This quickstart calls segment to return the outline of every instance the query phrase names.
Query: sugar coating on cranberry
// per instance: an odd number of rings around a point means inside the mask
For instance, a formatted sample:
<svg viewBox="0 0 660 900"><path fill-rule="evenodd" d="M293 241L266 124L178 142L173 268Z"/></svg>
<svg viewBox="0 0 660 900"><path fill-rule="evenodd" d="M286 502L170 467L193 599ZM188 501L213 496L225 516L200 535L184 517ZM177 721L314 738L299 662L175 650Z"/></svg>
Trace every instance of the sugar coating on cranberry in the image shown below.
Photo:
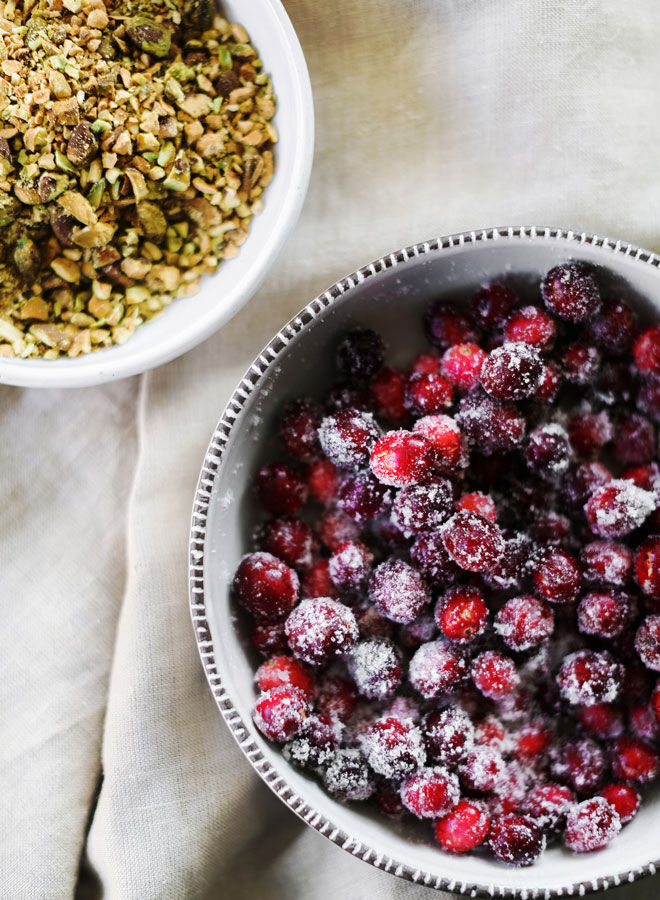
<svg viewBox="0 0 660 900"><path fill-rule="evenodd" d="M586 706L616 700L620 693L622 678L621 667L607 651L580 650L568 655L564 660L557 675L557 681L562 695L569 703Z"/></svg>
<svg viewBox="0 0 660 900"><path fill-rule="evenodd" d="M285 629L289 645L294 655L313 666L324 664L334 657L351 649L358 639L359 633L354 614L348 607L330 598L322 597L303 600L292 612L286 620Z"/></svg>
<svg viewBox="0 0 660 900"><path fill-rule="evenodd" d="M651 782L657 777L659 768L658 754L651 744L638 738L622 736L615 741L611 748L611 761L613 774L619 779L642 784Z"/></svg>
<svg viewBox="0 0 660 900"><path fill-rule="evenodd" d="M637 551L634 562L634 568L636 581L643 592L650 597L660 599L660 536L650 536L642 542Z"/></svg>
<svg viewBox="0 0 660 900"><path fill-rule="evenodd" d="M302 690L289 684L285 684L273 688L260 695L256 703L253 717L255 724L264 736L273 741L280 742L288 741L300 731L309 713L309 700Z"/></svg>
<svg viewBox="0 0 660 900"><path fill-rule="evenodd" d="M374 791L374 783L373 776L366 761L360 751L355 748L337 749L323 772L323 782L328 791L343 800L360 801L368 799Z"/></svg>
<svg viewBox="0 0 660 900"><path fill-rule="evenodd" d="M628 304L619 299L604 300L599 314L588 322L588 330L593 340L600 349L615 355L623 354L630 346L634 335L636 323L636 317L634 312Z"/></svg>
<svg viewBox="0 0 660 900"><path fill-rule="evenodd" d="M615 587L622 587L630 580L632 573L633 556L630 549L624 544L612 541L594 541L583 546L580 556L580 560L584 577L589 582Z"/></svg>
<svg viewBox="0 0 660 900"><path fill-rule="evenodd" d="M390 502L389 489L374 478L370 472L359 472L355 474L348 474L342 481L339 486L337 502L339 507L358 524L377 517L384 512Z"/></svg>
<svg viewBox="0 0 660 900"><path fill-rule="evenodd" d="M447 349L442 357L441 370L448 382L458 390L464 392L476 387L479 382L479 377L487 354L475 343L466 343L453 346Z"/></svg>
<svg viewBox="0 0 660 900"><path fill-rule="evenodd" d="M284 630L284 621L279 621L275 622L259 621L252 628L250 634L251 641L256 650L262 655L266 657L286 651L288 647Z"/></svg>
<svg viewBox="0 0 660 900"><path fill-rule="evenodd" d="M567 786L550 782L546 782L532 788L526 796L523 806L523 812L529 815L541 825L546 832L556 833L563 827L567 814L574 804L576 799L572 790Z"/></svg>
<svg viewBox="0 0 660 900"><path fill-rule="evenodd" d="M473 572L486 572L492 570L504 553L505 543L502 533L498 526L484 517L468 510L462 510L451 517L441 530L444 546L452 560L463 569Z"/></svg>
<svg viewBox="0 0 660 900"><path fill-rule="evenodd" d="M526 572L526 568L532 545L528 535L519 532L506 539L503 554L486 576L488 583L500 589L520 588Z"/></svg>
<svg viewBox="0 0 660 900"><path fill-rule="evenodd" d="M276 515L297 514L305 503L308 495L307 487L301 475L291 467L285 464L275 463L262 467L257 474L255 484L256 493L258 501L265 510Z"/></svg>
<svg viewBox="0 0 660 900"><path fill-rule="evenodd" d="M625 824L631 821L638 811L641 801L641 796L635 789L628 785L621 783L613 783L604 786L599 792L599 795L605 798L614 808L619 816L621 823Z"/></svg>
<svg viewBox="0 0 660 900"><path fill-rule="evenodd" d="M656 495L635 485L633 481L621 479L613 479L595 490L584 507L590 527L594 534L604 538L614 538L626 535L640 526L656 508L657 502Z"/></svg>
<svg viewBox="0 0 660 900"><path fill-rule="evenodd" d="M435 461L435 452L432 443L420 433L403 430L398 430L386 434L378 440L373 449L370 459L371 470L381 483L390 486L400 488L419 483L427 478L431 472Z"/></svg>
<svg viewBox="0 0 660 900"><path fill-rule="evenodd" d="M316 403L308 399L295 400L284 409L280 422L279 437L287 451L290 455L302 460L308 460L319 454L320 449L317 431L320 421L319 407Z"/></svg>
<svg viewBox="0 0 660 900"><path fill-rule="evenodd" d="M376 375L383 365L385 354L385 346L380 336L375 331L362 327L358 327L347 333L338 345L336 355L337 367L341 375L350 380L358 380L369 379Z"/></svg>
<svg viewBox="0 0 660 900"><path fill-rule="evenodd" d="M491 351L481 367L480 382L485 391L491 396L500 400L520 400L533 395L541 383L543 372L543 363L537 350L529 344L522 342L507 342Z"/></svg>
<svg viewBox="0 0 660 900"><path fill-rule="evenodd" d="M571 469L563 479L562 494L565 500L573 507L582 507L596 489L612 481L612 473L604 466L597 462L583 463L575 469Z"/></svg>
<svg viewBox="0 0 660 900"><path fill-rule="evenodd" d="M467 458L466 443L459 426L452 417L442 414L418 418L413 427L413 431L422 434L430 443L435 451L435 468L442 473L453 475L457 473L467 465Z"/></svg>
<svg viewBox="0 0 660 900"><path fill-rule="evenodd" d="M648 615L639 627L635 636L635 648L645 666L654 671L660 671L660 615Z"/></svg>
<svg viewBox="0 0 660 900"><path fill-rule="evenodd" d="M528 466L535 472L546 478L556 478L567 471L572 457L568 436L564 428L557 423L551 423L539 427L530 433L524 452L524 456Z"/></svg>
<svg viewBox="0 0 660 900"><path fill-rule="evenodd" d="M635 363L640 372L652 374L656 375L660 373L660 325L654 325L642 331L635 341L633 348L633 355Z"/></svg>
<svg viewBox="0 0 660 900"><path fill-rule="evenodd" d="M297 569L306 569L312 564L314 552L317 547L312 530L309 525L300 519L290 516L270 520L263 527L258 537L259 548L277 557L290 566Z"/></svg>
<svg viewBox="0 0 660 900"><path fill-rule="evenodd" d="M451 484L447 479L439 478L427 484L411 486L402 488L398 491L392 503L391 516L392 521L407 538L422 531L435 529L448 519L452 511L453 505L453 493Z"/></svg>
<svg viewBox="0 0 660 900"><path fill-rule="evenodd" d="M437 697L450 692L459 686L468 674L468 665L464 656L454 647L444 640L438 640L421 645L410 660L408 676L411 685L426 699Z"/></svg>
<svg viewBox="0 0 660 900"><path fill-rule="evenodd" d="M480 491L472 491L464 494L460 497L456 505L457 511L464 510L475 512L492 522L496 522L497 518L497 511L495 502L491 496Z"/></svg>
<svg viewBox="0 0 660 900"><path fill-rule="evenodd" d="M361 739L362 750L372 770L388 780L400 780L409 776L423 766L426 760L426 754L420 730L410 720L404 721L391 716L376 720L368 729Z"/></svg>
<svg viewBox="0 0 660 900"><path fill-rule="evenodd" d="M545 848L546 839L540 826L530 817L513 813L497 817L492 823L488 840L492 852L496 859L506 864L514 866L529 866L535 861Z"/></svg>
<svg viewBox="0 0 660 900"><path fill-rule="evenodd" d="M578 385L586 385L593 381L598 371L600 362L600 355L597 349L582 342L574 342L564 349L561 360L563 377L568 381Z"/></svg>
<svg viewBox="0 0 660 900"><path fill-rule="evenodd" d="M468 790L482 792L488 792L492 791L506 769L506 763L499 749L495 747L486 745L476 745L466 753L459 765L458 769L462 785Z"/></svg>
<svg viewBox="0 0 660 900"><path fill-rule="evenodd" d="M471 674L475 685L484 696L494 699L499 699L510 693L519 684L519 675L515 664L513 660L496 651L488 650L478 655L472 663Z"/></svg>
<svg viewBox="0 0 660 900"><path fill-rule="evenodd" d="M351 469L366 466L373 448L382 433L382 431L371 413L348 407L322 419L318 432L318 437L324 453L337 467Z"/></svg>
<svg viewBox="0 0 660 900"><path fill-rule="evenodd" d="M444 767L437 766L430 768L425 768L405 779L401 787L401 799L405 807L417 817L423 819L430 818L435 819L445 815L456 806L460 798L460 790L457 776Z"/></svg>
<svg viewBox="0 0 660 900"><path fill-rule="evenodd" d="M564 838L565 845L575 853L582 853L602 849L617 835L621 828L620 818L615 808L605 797L597 796L575 805L568 812Z"/></svg>
<svg viewBox="0 0 660 900"><path fill-rule="evenodd" d="M516 448L523 440L526 428L526 421L520 410L513 404L500 401L481 392L475 391L465 396L460 403L456 420L471 442L479 446L482 451L489 454L499 451L508 451Z"/></svg>
<svg viewBox="0 0 660 900"><path fill-rule="evenodd" d="M282 685L291 685L301 690L309 700L313 697L314 689L314 679L307 667L298 660L284 655L276 655L264 662L256 672L255 680L260 690L264 692Z"/></svg>
<svg viewBox="0 0 660 900"><path fill-rule="evenodd" d="M554 614L547 602L532 595L520 595L507 600L495 617L494 629L508 647L518 652L530 649L550 637L554 630Z"/></svg>
<svg viewBox="0 0 660 900"><path fill-rule="evenodd" d="M347 541L339 545L330 558L328 564L329 575L340 594L349 597L356 597L365 590L372 570L374 559L373 553L363 544L358 541Z"/></svg>
<svg viewBox="0 0 660 900"><path fill-rule="evenodd" d="M552 748L550 755L550 771L554 778L567 784L580 795L592 793L602 782L608 767L608 763L604 753L599 744L590 738L583 738L575 741L568 741Z"/></svg>
<svg viewBox="0 0 660 900"><path fill-rule="evenodd" d="M427 581L434 585L449 584L459 576L460 570L453 561L445 548L441 533L437 531L428 531L417 535L410 549L411 559Z"/></svg>
<svg viewBox="0 0 660 900"><path fill-rule="evenodd" d="M601 303L599 290L593 274L588 267L581 263L564 263L550 270L542 280L541 291L546 307L554 314L573 323L580 322L593 317L599 312Z"/></svg>
<svg viewBox="0 0 660 900"><path fill-rule="evenodd" d="M393 695L402 678L402 667L400 654L390 641L381 639L360 640L353 648L347 658L348 669L360 695L368 699L383 700Z"/></svg>
<svg viewBox="0 0 660 900"><path fill-rule="evenodd" d="M583 596L578 606L577 613L578 628L584 633L607 639L614 637L622 631L627 622L629 615L629 605L627 599L623 594L611 592L591 592Z"/></svg>
<svg viewBox="0 0 660 900"><path fill-rule="evenodd" d="M533 305L528 305L516 310L512 313L504 328L504 337L507 342L523 342L534 346L543 351L550 350L554 344L556 335L556 327L553 318L543 310Z"/></svg>
<svg viewBox="0 0 660 900"><path fill-rule="evenodd" d="M284 758L300 768L317 769L329 763L340 744L343 727L339 721L324 714L308 716L294 738L286 743L282 750Z"/></svg>
<svg viewBox="0 0 660 900"><path fill-rule="evenodd" d="M369 598L379 612L392 621L400 623L408 623L416 619L431 599L429 589L418 571L404 560L390 559L376 567L369 581Z"/></svg>
<svg viewBox="0 0 660 900"><path fill-rule="evenodd" d="M326 675L317 689L316 706L320 712L334 719L345 721L351 717L357 705L357 696L354 684L349 679L337 674Z"/></svg>
<svg viewBox="0 0 660 900"><path fill-rule="evenodd" d="M432 762L452 767L458 764L474 746L474 727L470 718L463 708L457 705L451 705L442 709L430 711L425 718L423 725L423 734L428 757Z"/></svg>
<svg viewBox="0 0 660 900"><path fill-rule="evenodd" d="M579 565L573 554L560 548L556 548L547 551L532 560L530 565L532 578L536 592L547 601L557 604L566 604L576 599L580 591L581 577Z"/></svg>
<svg viewBox="0 0 660 900"><path fill-rule="evenodd" d="M490 829L490 817L484 804L474 800L461 799L454 808L437 822L435 828L435 837L439 844L446 850L453 853L464 853L474 849L484 842Z"/></svg>
<svg viewBox="0 0 660 900"><path fill-rule="evenodd" d="M438 374L420 372L411 374L407 384L404 403L407 409L411 410L417 415L430 415L439 413L452 405L453 395L452 385L447 379Z"/></svg>
<svg viewBox="0 0 660 900"><path fill-rule="evenodd" d="M234 579L233 588L237 601L241 605L256 618L271 621L276 621L285 617L297 601L300 589L300 582L295 571L270 553L257 552L248 554L241 560Z"/></svg>
<svg viewBox="0 0 660 900"><path fill-rule="evenodd" d="M445 637L457 643L468 643L483 633L486 628L488 617L488 610L481 591L475 587L458 586L450 589L439 599L435 609L435 618L439 628Z"/></svg>

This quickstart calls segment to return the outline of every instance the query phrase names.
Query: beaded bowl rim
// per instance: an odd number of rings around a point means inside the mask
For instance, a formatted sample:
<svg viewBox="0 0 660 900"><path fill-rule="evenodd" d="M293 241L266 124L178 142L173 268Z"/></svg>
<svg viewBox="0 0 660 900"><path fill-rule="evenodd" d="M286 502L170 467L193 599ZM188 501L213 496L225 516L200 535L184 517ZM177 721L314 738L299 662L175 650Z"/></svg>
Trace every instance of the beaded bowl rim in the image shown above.
<svg viewBox="0 0 660 900"><path fill-rule="evenodd" d="M470 897L499 897L514 900L545 900L565 896L579 896L634 882L656 872L660 866L660 858L634 869L553 888L531 887L507 887L452 878L419 869L377 851L339 827L295 792L280 772L268 761L244 724L243 718L226 691L216 666L216 652L207 617L204 584L206 525L214 484L220 473L225 449L233 429L247 401L292 339L309 325L327 308L366 279L420 256L439 253L452 248L501 240L514 242L551 239L596 247L629 257L641 263L660 268L660 256L624 241L559 227L522 225L496 227L451 234L414 244L380 257L339 280L316 297L278 331L257 356L240 381L226 405L209 443L196 488L192 512L189 547L189 599L191 618L201 662L210 688L220 712L242 752L263 781L298 817L336 845L377 868L417 884Z"/></svg>

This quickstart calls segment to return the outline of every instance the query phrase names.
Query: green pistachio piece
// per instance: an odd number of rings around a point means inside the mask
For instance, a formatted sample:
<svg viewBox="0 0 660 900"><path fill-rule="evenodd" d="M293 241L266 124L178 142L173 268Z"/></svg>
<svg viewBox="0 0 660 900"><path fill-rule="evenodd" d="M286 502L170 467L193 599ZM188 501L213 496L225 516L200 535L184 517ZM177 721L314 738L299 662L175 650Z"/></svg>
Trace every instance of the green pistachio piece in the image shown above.
<svg viewBox="0 0 660 900"><path fill-rule="evenodd" d="M145 16L139 15L125 20L126 35L131 43L139 49L155 57L163 58L168 55L171 45L171 32L167 27Z"/></svg>

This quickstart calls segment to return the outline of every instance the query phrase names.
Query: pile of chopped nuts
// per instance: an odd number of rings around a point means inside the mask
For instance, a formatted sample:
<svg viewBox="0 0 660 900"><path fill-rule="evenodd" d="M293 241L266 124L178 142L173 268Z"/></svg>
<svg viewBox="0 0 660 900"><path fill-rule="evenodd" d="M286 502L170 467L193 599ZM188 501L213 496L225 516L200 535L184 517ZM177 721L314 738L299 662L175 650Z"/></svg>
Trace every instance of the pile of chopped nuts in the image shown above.
<svg viewBox="0 0 660 900"><path fill-rule="evenodd" d="M236 256L248 232L251 217L261 209L263 191L272 177L275 103L271 83L244 29L219 17L209 0L0 0L0 355L26 358L75 356L126 341L140 324L154 316L175 298L194 294L204 273L213 273L222 260Z"/></svg>

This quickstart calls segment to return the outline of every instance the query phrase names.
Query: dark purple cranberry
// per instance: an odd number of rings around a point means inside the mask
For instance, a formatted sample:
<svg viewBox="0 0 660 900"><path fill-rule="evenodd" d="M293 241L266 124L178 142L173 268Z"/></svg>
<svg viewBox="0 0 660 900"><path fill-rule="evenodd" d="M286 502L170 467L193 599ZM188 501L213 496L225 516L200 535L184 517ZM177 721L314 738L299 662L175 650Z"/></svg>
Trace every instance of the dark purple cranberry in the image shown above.
<svg viewBox="0 0 660 900"><path fill-rule="evenodd" d="M434 763L452 767L458 764L474 745L474 728L470 717L460 706L452 705L440 710L431 711L424 719L422 730L429 760Z"/></svg>
<svg viewBox="0 0 660 900"><path fill-rule="evenodd" d="M445 479L437 479L429 484L404 487L397 492L392 505L392 520L402 533L408 537L421 531L436 529L451 515L453 504L453 493L451 483Z"/></svg>
<svg viewBox="0 0 660 900"><path fill-rule="evenodd" d="M410 550L411 559L422 574L431 584L441 585L455 581L461 572L448 554L443 542L441 534L437 531L421 532L417 535Z"/></svg>
<svg viewBox="0 0 660 900"><path fill-rule="evenodd" d="M613 476L602 464L595 462L583 464L568 472L564 479L562 495L572 506L581 508L595 490L609 482Z"/></svg>
<svg viewBox="0 0 660 900"><path fill-rule="evenodd" d="M385 346L381 337L374 330L358 327L349 332L341 341L337 349L337 368L342 376L352 381L367 380L375 376L383 366L385 354Z"/></svg>
<svg viewBox="0 0 660 900"><path fill-rule="evenodd" d="M258 538L258 548L281 559L288 565L296 569L307 569L312 564L313 556L317 546L312 530L308 524L295 517L281 517L267 522L262 528Z"/></svg>
<svg viewBox="0 0 660 900"><path fill-rule="evenodd" d="M564 263L550 270L543 280L541 288L544 301L547 307L558 316L571 322L580 322L594 317L599 311L601 303L599 290L591 270L583 263Z"/></svg>
<svg viewBox="0 0 660 900"><path fill-rule="evenodd" d="M593 793L602 782L607 771L607 762L604 752L596 742L590 738L585 738L578 740L565 742L556 746L551 752L550 770L554 778L570 787L577 793L583 796Z"/></svg>
<svg viewBox="0 0 660 900"><path fill-rule="evenodd" d="M381 614L392 621L405 624L414 621L431 600L429 589L418 571L403 560L389 559L376 567L369 581L369 599Z"/></svg>
<svg viewBox="0 0 660 900"><path fill-rule="evenodd" d="M656 377L648 377L641 381L637 397L637 404L638 408L656 422L660 422L660 378Z"/></svg>
<svg viewBox="0 0 660 900"><path fill-rule="evenodd" d="M547 545L558 546L570 542L571 534L571 524L569 519L565 516L555 512L550 511L544 513L542 512L535 516L529 527L529 532L532 539L539 545Z"/></svg>
<svg viewBox="0 0 660 900"><path fill-rule="evenodd" d="M294 401L285 408L280 421L279 436L288 453L298 459L305 460L311 459L320 452L320 447L317 430L321 420L320 411L317 404L310 400L303 399Z"/></svg>
<svg viewBox="0 0 660 900"><path fill-rule="evenodd" d="M505 541L505 545L503 554L486 577L489 584L500 589L521 588L526 572L526 565L532 550L532 543L528 535L520 532Z"/></svg>
<svg viewBox="0 0 660 900"><path fill-rule="evenodd" d="M255 482L257 498L260 504L266 511L276 515L297 514L307 500L308 493L306 485L301 475L290 466L280 463L272 463L264 466L258 471Z"/></svg>
<svg viewBox="0 0 660 900"><path fill-rule="evenodd" d="M655 456L655 430L650 421L637 413L633 413L617 420L614 430L613 449L616 460L623 465L636 465L647 462Z"/></svg>
<svg viewBox="0 0 660 900"><path fill-rule="evenodd" d="M562 373L567 381L579 385L585 385L592 382L598 369L600 361L600 355L597 349L581 342L576 342L571 344L564 350L561 360Z"/></svg>
<svg viewBox="0 0 660 900"><path fill-rule="evenodd" d="M582 460L591 460L597 458L603 447L612 440L613 430L609 415L605 410L598 413L579 413L573 416L568 420L567 429L571 446L575 454Z"/></svg>
<svg viewBox="0 0 660 900"><path fill-rule="evenodd" d="M358 596L366 589L373 565L374 559L373 555L365 545L358 541L345 541L335 550L329 560L329 574L340 595L352 598Z"/></svg>
<svg viewBox="0 0 660 900"><path fill-rule="evenodd" d="M545 838L542 830L535 820L529 817L513 813L509 813L496 818L492 823L488 840L491 851L497 860L506 864L516 866L528 866L534 863L545 847Z"/></svg>
<svg viewBox="0 0 660 900"><path fill-rule="evenodd" d="M507 342L490 353L486 359L481 370L480 381L483 388L491 396L500 400L518 400L532 396L540 385L543 374L543 363L537 350L529 344L522 342Z"/></svg>
<svg viewBox="0 0 660 900"><path fill-rule="evenodd" d="M434 347L444 350L451 345L478 341L478 334L473 321L469 313L450 301L440 301L433 306L428 313L425 320L426 332L429 340Z"/></svg>
<svg viewBox="0 0 660 900"><path fill-rule="evenodd" d="M600 313L588 322L588 330L594 342L602 351L615 355L619 355L625 352L631 345L636 326L636 317L634 312L628 304L621 300L607 300L603 303Z"/></svg>
<svg viewBox="0 0 660 900"><path fill-rule="evenodd" d="M283 755L288 761L301 768L316 769L325 765L331 761L334 753L340 746L341 732L341 726L327 715L321 714L307 717L296 737L283 746Z"/></svg>
<svg viewBox="0 0 660 900"><path fill-rule="evenodd" d="M524 417L515 405L498 401L479 391L473 391L461 400L456 420L467 437L484 453L488 455L498 451L510 451L521 443L525 433L526 425Z"/></svg>
<svg viewBox="0 0 660 900"><path fill-rule="evenodd" d="M565 473L568 469L572 454L567 433L562 426L557 423L551 423L539 427L530 433L524 455L527 465L535 472L545 478L556 479Z"/></svg>
<svg viewBox="0 0 660 900"><path fill-rule="evenodd" d="M339 411L323 419L318 430L319 440L324 453L338 467L346 469L362 468L368 464L372 449L382 433L380 427L374 419L373 414L352 408L339 410Z"/></svg>
<svg viewBox="0 0 660 900"><path fill-rule="evenodd" d="M355 521L359 523L375 518L383 513L389 501L390 491L369 472L360 472L353 475L347 475L340 484L338 492L338 505Z"/></svg>
<svg viewBox="0 0 660 900"><path fill-rule="evenodd" d="M485 285L476 291L472 298L472 308L474 316L484 329L491 329L502 325L516 304L516 297L512 290L503 284L495 282Z"/></svg>

